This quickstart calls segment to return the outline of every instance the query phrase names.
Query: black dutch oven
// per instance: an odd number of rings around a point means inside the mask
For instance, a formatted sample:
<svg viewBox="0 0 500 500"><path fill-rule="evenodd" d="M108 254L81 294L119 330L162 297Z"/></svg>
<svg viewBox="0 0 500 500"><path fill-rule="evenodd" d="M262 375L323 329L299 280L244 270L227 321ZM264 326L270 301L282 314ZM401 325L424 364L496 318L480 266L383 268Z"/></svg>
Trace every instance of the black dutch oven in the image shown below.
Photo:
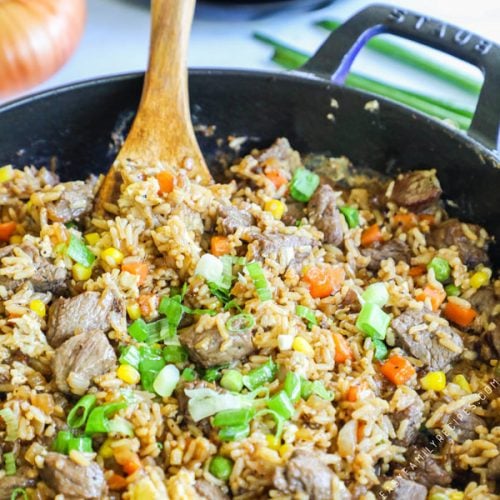
<svg viewBox="0 0 500 500"><path fill-rule="evenodd" d="M500 162L497 152L500 112L500 47L469 32L422 15L385 5L375 5L362 10L332 34L308 63L298 71L286 73L270 73L254 71L203 69L190 71L191 106L195 123L216 125L216 134L211 137L199 136L203 151L215 174L221 167L219 160L223 152L217 145L217 138L225 138L229 135L247 136L246 149L267 146L278 136L288 137L292 145L303 153L311 152L348 156L357 166L368 166L388 174L412 169L437 168L450 214L485 226L496 241L500 241ZM0 164L11 163L19 167L29 164L46 165L55 156L62 179L75 179L107 170L116 153L111 137L129 122L141 95L143 74L129 74L98 79L70 85L22 99L0 107ZM370 37L382 33L389 33L413 40L460 58L480 68L484 75L484 82L470 130L466 134L406 107L358 90L343 87L343 82L355 56ZM365 104L375 98L379 104L378 112L366 111ZM492 259L498 267L500 246L494 243L491 250ZM331 107L332 98L338 102L338 110Z"/></svg>

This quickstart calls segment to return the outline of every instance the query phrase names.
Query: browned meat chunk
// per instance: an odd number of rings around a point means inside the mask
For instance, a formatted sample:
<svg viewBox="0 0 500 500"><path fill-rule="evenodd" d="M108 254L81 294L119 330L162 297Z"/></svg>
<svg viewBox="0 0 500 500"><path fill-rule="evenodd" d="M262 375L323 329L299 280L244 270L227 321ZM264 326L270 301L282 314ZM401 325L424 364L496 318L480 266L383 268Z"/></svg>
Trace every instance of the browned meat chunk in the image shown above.
<svg viewBox="0 0 500 500"><path fill-rule="evenodd" d="M456 246L460 257L463 263L469 267L473 268L482 263L484 264L488 263L488 256L486 248L477 246L474 241L468 238L463 230L462 223L457 219L449 219L434 228L427 237L427 243L432 246L438 249L447 247ZM467 224L468 228L475 234L479 233L480 227L472 224Z"/></svg>
<svg viewBox="0 0 500 500"><path fill-rule="evenodd" d="M493 318L494 328L483 333L480 340L481 348L481 356L487 361L500 358L500 316Z"/></svg>
<svg viewBox="0 0 500 500"><path fill-rule="evenodd" d="M477 436L476 427L487 425L484 419L472 413L471 413L458 410L451 414L445 414L442 420L441 419L442 424L449 424L456 435L456 442L461 444L470 439L475 439Z"/></svg>
<svg viewBox="0 0 500 500"><path fill-rule="evenodd" d="M488 462L487 471L487 475L490 480L493 480L498 481L500 478L500 455L497 455L496 457L492 459Z"/></svg>
<svg viewBox="0 0 500 500"><path fill-rule="evenodd" d="M66 498L99 499L103 497L106 491L106 485L104 475L100 466L96 463L92 462L87 466L77 464L68 457L58 453L50 452L46 455L44 467L40 472L42 477L45 482L52 490L58 494L62 494Z"/></svg>
<svg viewBox="0 0 500 500"><path fill-rule="evenodd" d="M273 480L275 488L286 494L300 494L305 495L311 500L329 500L333 497L332 484L335 474L320 458L317 453L305 450L296 450L284 467L277 467L275 473ZM338 496L338 491L336 498L341 499L350 499L350 495L346 490L344 495Z"/></svg>
<svg viewBox="0 0 500 500"><path fill-rule="evenodd" d="M264 150L257 156L257 159L260 163L272 158L279 161L279 167L291 172L300 167L301 165L301 159L299 153L291 148L290 144L286 138L278 138L272 146Z"/></svg>
<svg viewBox="0 0 500 500"><path fill-rule="evenodd" d="M413 481L404 478L400 476L383 480L381 478L381 486L377 490L378 496L387 500L426 500L427 496L427 488L423 485Z"/></svg>
<svg viewBox="0 0 500 500"><path fill-rule="evenodd" d="M36 477L37 473L33 474L27 467L22 467L17 470L16 474L8 476L3 476L0 480L0 500L10 500L13 491L17 488L23 488L32 487L36 485L36 480L33 478Z"/></svg>
<svg viewBox="0 0 500 500"><path fill-rule="evenodd" d="M365 256L370 256L370 261L366 268L373 272L377 272L380 269L382 261L391 258L397 263L401 261L409 263L411 255L410 249L406 242L398 239L392 239L378 246L370 247L362 249L361 253Z"/></svg>
<svg viewBox="0 0 500 500"><path fill-rule="evenodd" d="M195 483L194 487L199 496L200 499L205 500L229 500L229 496L224 493L218 486L204 479L198 479Z"/></svg>
<svg viewBox="0 0 500 500"><path fill-rule="evenodd" d="M388 414L391 420L397 436L398 434L398 430L402 427L403 436L400 438L393 441L398 445L407 447L408 446L415 441L418 435L423 416L424 405L418 394L415 393L415 398L409 402L408 406L392 413Z"/></svg>
<svg viewBox="0 0 500 500"><path fill-rule="evenodd" d="M10 245L0 249L0 261L5 258L18 256L23 252L32 260L34 273L31 277L21 280L13 279L5 275L0 275L0 286L4 286L10 290L14 290L27 281L31 282L33 287L36 292L51 292L57 295L63 294L66 290L67 286L67 272L65 268L54 265L48 259L41 256L38 248L30 243L23 243L20 245Z"/></svg>
<svg viewBox="0 0 500 500"><path fill-rule="evenodd" d="M281 220L282 220L284 224L290 226L294 226L305 216L304 209L304 204L300 202L296 202L291 200L289 202L288 199L286 205L287 209Z"/></svg>
<svg viewBox="0 0 500 500"><path fill-rule="evenodd" d="M244 228L252 226L255 222L253 216L248 212L242 210L230 205L221 205L218 210L222 232L226 235L235 233L238 228Z"/></svg>
<svg viewBox="0 0 500 500"><path fill-rule="evenodd" d="M56 385L61 392L71 392L75 394L83 394L87 389L92 379L109 371L116 364L116 357L113 349L104 333L96 330L79 334L65 341L61 346L56 349L54 364L54 372Z"/></svg>
<svg viewBox="0 0 500 500"><path fill-rule="evenodd" d="M409 332L413 326L430 323L432 319L435 315L427 310L415 310L409 309L391 322L395 333L395 339L396 345L402 348L410 355L420 360L427 366L430 371L442 370L457 358L461 353L463 349L463 343L461 338L457 331L449 326L439 326L437 331L432 332L428 329L420 330L416 332ZM441 336L450 342L456 345L456 350L451 350L444 346L440 341Z"/></svg>
<svg viewBox="0 0 500 500"><path fill-rule="evenodd" d="M415 211L421 210L433 204L438 201L442 192L439 182L433 170L422 170L409 172L402 174L396 179L390 199L399 205L403 206Z"/></svg>
<svg viewBox="0 0 500 500"><path fill-rule="evenodd" d="M472 307L481 313L485 313L489 316L491 316L493 312L494 307L499 303L499 299L496 297L495 292L492 286L487 286L479 289L470 297L469 301Z"/></svg>
<svg viewBox="0 0 500 500"><path fill-rule="evenodd" d="M239 360L251 354L254 350L251 331L246 331L239 333L230 333L229 339L224 339L217 328L213 328L199 332L197 329L197 323L180 331L179 340L188 350L190 358L195 362L206 368L217 365L229 363Z"/></svg>
<svg viewBox="0 0 500 500"><path fill-rule="evenodd" d="M423 485L428 488L438 485L441 486L446 486L450 484L452 479L451 475L447 472L439 462L438 458L429 453L426 449L421 449L415 446L411 446L406 453L406 462L405 471L402 475L407 478Z"/></svg>
<svg viewBox="0 0 500 500"><path fill-rule="evenodd" d="M303 262L310 254L316 243L313 239L306 238L306 237L276 233L270 234L257 234L254 240L249 246L251 249L251 259L262 260L269 258L274 260L279 264L285 267L291 267L296 270L300 270Z"/></svg>
<svg viewBox="0 0 500 500"><path fill-rule="evenodd" d="M109 331L113 325L124 325L125 319L125 307L123 301L115 296L111 291L105 290L102 295L97 292L89 291L68 299L60 298L55 301L50 308L49 315L47 337L49 344L53 347L58 347L67 339L78 333L87 332L94 330Z"/></svg>
<svg viewBox="0 0 500 500"><path fill-rule="evenodd" d="M324 242L335 245L339 245L343 240L343 233L341 216L336 204L336 196L331 186L323 183L316 191L308 203L308 214L310 222L316 226L324 235Z"/></svg>
<svg viewBox="0 0 500 500"><path fill-rule="evenodd" d="M76 220L90 212L92 208L93 198L93 188L95 184L94 179L89 182L75 181L63 183L64 189L60 197L57 201L52 202L47 205L47 217L53 222L62 222L64 223Z"/></svg>

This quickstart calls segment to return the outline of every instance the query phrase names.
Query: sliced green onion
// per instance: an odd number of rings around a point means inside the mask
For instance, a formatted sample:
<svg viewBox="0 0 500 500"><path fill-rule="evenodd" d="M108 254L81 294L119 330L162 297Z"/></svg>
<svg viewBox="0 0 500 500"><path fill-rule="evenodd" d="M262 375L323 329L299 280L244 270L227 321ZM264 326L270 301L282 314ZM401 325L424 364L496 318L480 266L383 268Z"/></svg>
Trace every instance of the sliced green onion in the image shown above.
<svg viewBox="0 0 500 500"><path fill-rule="evenodd" d="M24 500L29 500L29 498L25 488L15 488L12 492L10 498L10 500L18 500L18 497L21 495L23 499Z"/></svg>
<svg viewBox="0 0 500 500"><path fill-rule="evenodd" d="M194 381L196 378L196 373L194 369L189 367L186 367L181 374L181 377L184 381L189 382Z"/></svg>
<svg viewBox="0 0 500 500"><path fill-rule="evenodd" d="M223 265L223 270L222 275L218 284L221 289L229 291L231 289L232 285L233 278L232 273L233 260L231 256L226 255L219 257Z"/></svg>
<svg viewBox="0 0 500 500"><path fill-rule="evenodd" d="M340 211L344 216L348 225L351 229L356 227L359 226L359 211L354 207L349 206L345 205L345 206L339 208Z"/></svg>
<svg viewBox="0 0 500 500"><path fill-rule="evenodd" d="M283 388L292 403L296 403L300 399L301 393L301 379L299 375L294 372L289 371L286 375Z"/></svg>
<svg viewBox="0 0 500 500"><path fill-rule="evenodd" d="M147 343L151 344L175 336L177 329L177 325L173 326L168 318L163 318L151 323L146 325L147 337Z"/></svg>
<svg viewBox="0 0 500 500"><path fill-rule="evenodd" d="M329 401L333 400L334 396L332 391L327 390L322 382L317 380L312 382L306 379L301 377L301 395L302 399L307 400L310 396L314 394L321 398Z"/></svg>
<svg viewBox="0 0 500 500"><path fill-rule="evenodd" d="M445 285L444 289L448 297L449 296L459 296L461 292L460 288L453 284L450 284L446 286Z"/></svg>
<svg viewBox="0 0 500 500"><path fill-rule="evenodd" d="M243 376L243 383L245 387L251 391L256 389L266 383L272 381L275 377L277 373L277 366L272 359L270 359L260 366L250 371L247 375Z"/></svg>
<svg viewBox="0 0 500 500"><path fill-rule="evenodd" d="M227 311L233 308L237 309L240 313L241 311L241 307L237 299L232 299L224 305L224 311Z"/></svg>
<svg viewBox="0 0 500 500"><path fill-rule="evenodd" d="M133 345L129 345L123 349L119 358L119 364L126 364L131 366L137 369L139 368L140 360L141 360L140 353L137 347Z"/></svg>
<svg viewBox="0 0 500 500"><path fill-rule="evenodd" d="M288 420L294 415L295 411L293 404L287 394L283 389L273 396L267 403L267 407L272 410L278 413L279 415Z"/></svg>
<svg viewBox="0 0 500 500"><path fill-rule="evenodd" d="M377 360L381 360L386 358L388 353L388 349L386 345L382 340L374 338L372 341L374 348L374 358Z"/></svg>
<svg viewBox="0 0 500 500"><path fill-rule="evenodd" d="M261 410L256 414L254 418L257 419L263 416L269 415L272 416L275 421L276 426L276 430L275 434L276 438L281 439L281 437L285 420L282 416L275 411L267 408Z"/></svg>
<svg viewBox="0 0 500 500"><path fill-rule="evenodd" d="M218 455L213 457L210 463L209 468L209 472L218 479L224 481L228 480L232 472L233 466L233 462L231 459Z"/></svg>
<svg viewBox="0 0 500 500"><path fill-rule="evenodd" d="M384 339L390 322L390 316L383 311L377 304L370 303L366 302L363 306L358 316L356 323L356 327L362 332L373 339Z"/></svg>
<svg viewBox="0 0 500 500"><path fill-rule="evenodd" d="M258 296L261 301L266 301L272 299L272 293L266 278L265 277L264 272L260 263L256 262L253 262L246 265L249 274L252 280Z"/></svg>
<svg viewBox="0 0 500 500"><path fill-rule="evenodd" d="M85 423L91 411L94 407L97 399L95 395L91 394L87 394L81 398L71 410L68 415L67 419L67 423L70 428L75 429L82 427Z"/></svg>
<svg viewBox="0 0 500 500"><path fill-rule="evenodd" d="M219 439L222 441L238 441L247 437L250 433L250 426L248 424L240 426L226 427L221 428L218 434Z"/></svg>
<svg viewBox="0 0 500 500"><path fill-rule="evenodd" d="M252 329L255 324L255 320L253 316L249 314L245 313L240 313L228 319L225 325L228 331L233 334L246 332Z"/></svg>
<svg viewBox="0 0 500 500"><path fill-rule="evenodd" d="M249 408L235 409L225 410L217 413L214 417L212 422L213 426L217 427L238 426L244 425L249 423L255 414L255 410L251 407Z"/></svg>
<svg viewBox="0 0 500 500"><path fill-rule="evenodd" d="M232 369L224 372L220 381L221 387L233 392L240 392L243 388L243 375L237 370Z"/></svg>
<svg viewBox="0 0 500 500"><path fill-rule="evenodd" d="M63 454L68 454L68 445L69 441L73 436L70 431L61 430L57 434L55 439L52 444L52 449L57 452Z"/></svg>
<svg viewBox="0 0 500 500"><path fill-rule="evenodd" d="M202 377L205 381L213 383L214 382L218 381L222 376L221 371L222 367L212 367L205 369L205 370Z"/></svg>
<svg viewBox="0 0 500 500"><path fill-rule="evenodd" d="M196 267L194 274L201 276L208 282L220 283L224 270L224 265L222 261L217 257L211 254L206 253L199 260Z"/></svg>
<svg viewBox="0 0 500 500"><path fill-rule="evenodd" d="M18 436L18 422L13 412L10 408L5 408L0 411L0 416L4 420L6 427L6 434L5 441L15 441Z"/></svg>
<svg viewBox="0 0 500 500"><path fill-rule="evenodd" d="M180 378L180 373L177 367L173 364L168 364L159 372L155 379L153 383L153 388L157 394L163 397L170 397L174 391Z"/></svg>
<svg viewBox="0 0 500 500"><path fill-rule="evenodd" d="M379 283L374 283L368 286L362 295L362 299L366 302L375 304L381 307L385 306L389 300L389 294L386 285L381 282L377 282Z"/></svg>
<svg viewBox="0 0 500 500"><path fill-rule="evenodd" d="M155 392L153 388L153 384L156 377L161 370L166 364L162 355L161 349L144 345L140 347L140 352L141 360L139 366L139 371L141 375L141 385L146 391Z"/></svg>
<svg viewBox="0 0 500 500"><path fill-rule="evenodd" d="M309 330L310 329L311 329L313 325L317 325L318 324L314 311L307 307L301 305L297 305L296 309L296 313L299 317L304 318L307 322Z"/></svg>
<svg viewBox="0 0 500 500"><path fill-rule="evenodd" d="M141 318L139 318L129 325L127 329L128 333L136 340L139 342L143 342L147 340L149 335L148 330L148 326L146 322Z"/></svg>
<svg viewBox="0 0 500 500"><path fill-rule="evenodd" d="M222 304L227 304L232 301L229 291L222 289L215 283L208 283L208 286L211 293L216 297L217 297Z"/></svg>
<svg viewBox="0 0 500 500"><path fill-rule="evenodd" d="M8 476L15 475L17 470L16 463L16 458L14 453L12 452L8 452L3 454L4 464L5 474Z"/></svg>
<svg viewBox="0 0 500 500"><path fill-rule="evenodd" d="M449 279L451 271L448 261L442 258L438 257L434 257L427 266L427 269L432 269L437 280L441 282L444 282Z"/></svg>
<svg viewBox="0 0 500 500"><path fill-rule="evenodd" d="M96 258L96 257L88 248L83 241L71 234L69 243L66 252L69 257L76 262L79 263L85 267L91 267Z"/></svg>
<svg viewBox="0 0 500 500"><path fill-rule="evenodd" d="M290 185L290 194L293 199L300 202L308 202L319 185L320 179L318 175L305 168L299 168L294 171Z"/></svg>
<svg viewBox="0 0 500 500"><path fill-rule="evenodd" d="M188 358L188 354L186 348L180 345L167 345L163 350L163 357L166 363L181 363L185 362Z"/></svg>
<svg viewBox="0 0 500 500"><path fill-rule="evenodd" d="M117 416L116 415L113 419L108 421L108 433L115 435L120 435L128 437L134 437L134 429L132 424L124 418Z"/></svg>
<svg viewBox="0 0 500 500"><path fill-rule="evenodd" d="M87 420L85 430L85 434L105 433L109 432L109 417L128 406L127 402L124 401L120 402L108 403L97 407L92 410Z"/></svg>
<svg viewBox="0 0 500 500"><path fill-rule="evenodd" d="M177 298L182 298L179 296L174 297L176 298L162 297L160 304L158 308L158 312L166 316L167 320L168 330L168 336L171 337L175 335L178 327L182 319L184 308L180 302Z"/></svg>
<svg viewBox="0 0 500 500"><path fill-rule="evenodd" d="M77 436L71 437L68 441L68 453L73 450L81 452L91 453L93 452L92 443L92 439L87 436Z"/></svg>

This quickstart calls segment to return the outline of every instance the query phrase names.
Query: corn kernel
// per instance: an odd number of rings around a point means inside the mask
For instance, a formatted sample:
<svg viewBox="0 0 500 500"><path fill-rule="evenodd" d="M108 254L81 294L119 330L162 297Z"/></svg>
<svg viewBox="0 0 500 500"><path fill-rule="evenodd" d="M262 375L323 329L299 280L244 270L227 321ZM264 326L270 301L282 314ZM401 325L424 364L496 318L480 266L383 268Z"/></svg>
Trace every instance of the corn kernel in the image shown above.
<svg viewBox="0 0 500 500"><path fill-rule="evenodd" d="M90 267L86 267L79 263L75 263L72 267L72 275L74 280L77 281L84 281L89 280L92 274L92 268Z"/></svg>
<svg viewBox="0 0 500 500"><path fill-rule="evenodd" d="M140 380L140 373L133 367L129 365L121 364L117 370L117 376L123 381L128 384L137 384Z"/></svg>
<svg viewBox="0 0 500 500"><path fill-rule="evenodd" d="M2 183L10 181L13 177L14 173L12 165L7 165L0 168L0 183Z"/></svg>
<svg viewBox="0 0 500 500"><path fill-rule="evenodd" d="M269 435L266 435L266 440L268 444L268 447L272 449L277 451L280 449L281 445L281 440L276 436L271 434L267 434Z"/></svg>
<svg viewBox="0 0 500 500"><path fill-rule="evenodd" d="M279 453L282 458L285 457L287 457L291 455L293 450L293 446L287 443L286 443L279 447Z"/></svg>
<svg viewBox="0 0 500 500"><path fill-rule="evenodd" d="M98 242L100 239L100 238L99 234L94 232L95 233L91 233L84 235L84 238L87 244L91 246L95 246Z"/></svg>
<svg viewBox="0 0 500 500"><path fill-rule="evenodd" d="M135 303L128 304L126 308L128 315L131 320L136 320L140 318L141 316L141 310L139 305L137 302L133 302Z"/></svg>
<svg viewBox="0 0 500 500"><path fill-rule="evenodd" d="M24 238L20 235L14 235L10 237L9 242L11 244L17 245L22 243L23 239Z"/></svg>
<svg viewBox="0 0 500 500"><path fill-rule="evenodd" d="M98 453L101 457L105 459L108 458L112 458L114 454L111 445L113 441L110 439L106 439L101 446Z"/></svg>
<svg viewBox="0 0 500 500"><path fill-rule="evenodd" d="M448 496L449 500L463 500L464 496L464 493L460 491L452 491Z"/></svg>
<svg viewBox="0 0 500 500"><path fill-rule="evenodd" d="M314 356L314 351L312 347L307 340L300 336L298 336L294 338L292 345L293 350L304 354L310 357Z"/></svg>
<svg viewBox="0 0 500 500"><path fill-rule="evenodd" d="M491 277L492 273L491 269L487 268L483 268L472 275L470 279L470 286L477 289L484 286L488 284Z"/></svg>
<svg viewBox="0 0 500 500"><path fill-rule="evenodd" d="M266 202L264 207L265 211L271 213L275 219L279 220L283 216L285 209L285 205L279 200L273 199Z"/></svg>
<svg viewBox="0 0 500 500"><path fill-rule="evenodd" d="M457 374L453 379L453 383L454 383L460 387L461 389L470 394L472 391L470 386L464 375L460 374Z"/></svg>
<svg viewBox="0 0 500 500"><path fill-rule="evenodd" d="M441 391L445 389L446 385L446 374L442 371L436 371L434 372L430 372L420 380L423 389L428 390Z"/></svg>
<svg viewBox="0 0 500 500"><path fill-rule="evenodd" d="M113 247L111 247L104 250L100 255L101 259L105 261L110 267L115 267L119 266L122 262L124 258L123 253L119 250Z"/></svg>
<svg viewBox="0 0 500 500"><path fill-rule="evenodd" d="M30 302L29 306L32 311L36 313L39 317L44 318L46 314L46 307L45 303L38 299L35 299Z"/></svg>

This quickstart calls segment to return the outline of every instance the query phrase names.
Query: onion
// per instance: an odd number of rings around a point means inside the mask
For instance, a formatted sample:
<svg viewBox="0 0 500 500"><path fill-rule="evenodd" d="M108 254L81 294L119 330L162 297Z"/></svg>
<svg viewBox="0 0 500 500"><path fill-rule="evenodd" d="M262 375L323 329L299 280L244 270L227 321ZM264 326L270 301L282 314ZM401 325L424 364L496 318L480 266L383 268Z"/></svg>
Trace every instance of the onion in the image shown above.
<svg viewBox="0 0 500 500"><path fill-rule="evenodd" d="M25 90L42 82L55 73L67 60L74 51L83 32L86 14L86 0L0 0L0 98Z"/></svg>

